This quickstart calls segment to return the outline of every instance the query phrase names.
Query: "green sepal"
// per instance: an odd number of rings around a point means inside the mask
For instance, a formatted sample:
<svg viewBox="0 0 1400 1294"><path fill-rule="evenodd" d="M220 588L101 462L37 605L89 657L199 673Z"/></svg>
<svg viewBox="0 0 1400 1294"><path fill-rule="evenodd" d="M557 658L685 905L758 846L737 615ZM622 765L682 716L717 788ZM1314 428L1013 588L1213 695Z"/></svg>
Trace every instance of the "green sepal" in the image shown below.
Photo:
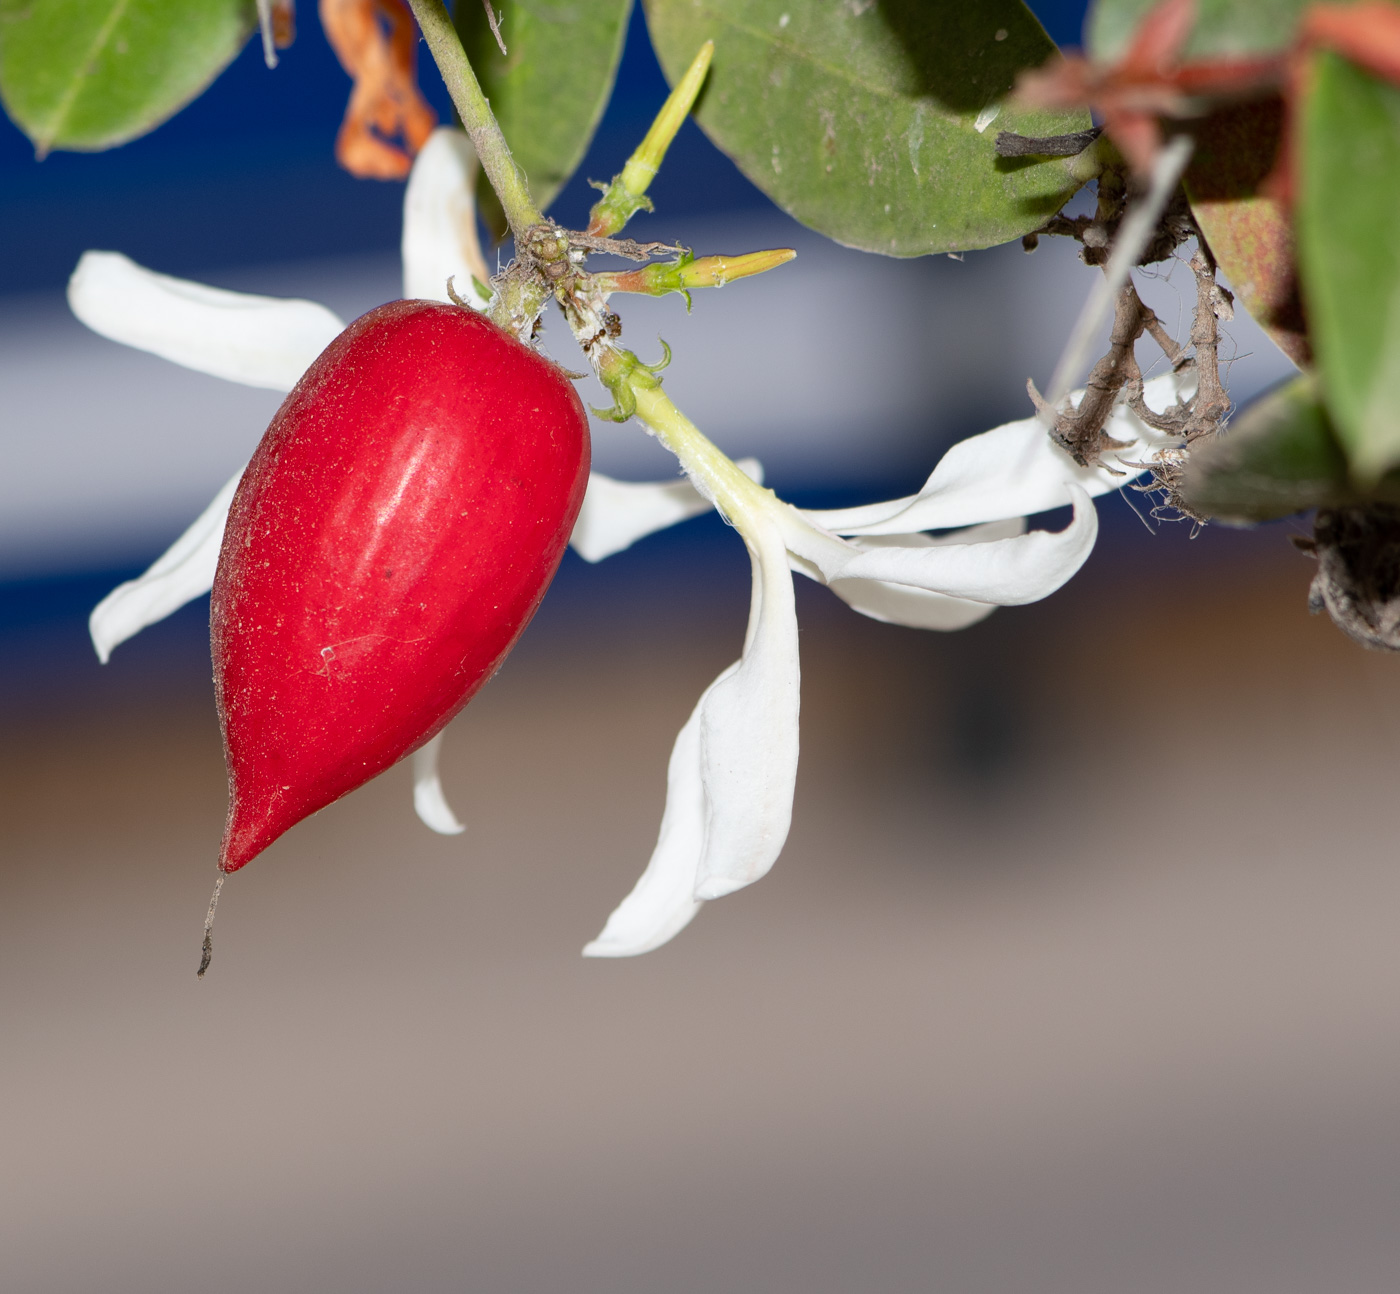
<svg viewBox="0 0 1400 1294"><path fill-rule="evenodd" d="M673 357L672 350L667 342L658 336L658 341L663 350L663 358L655 364L649 365L638 360L637 367L653 375L657 374L669 367Z"/></svg>
<svg viewBox="0 0 1400 1294"><path fill-rule="evenodd" d="M604 227L614 231L621 230L637 212L654 213L654 204L648 196L634 193L626 188L620 172L609 185L597 184L593 186L602 189L604 195L590 211L589 228Z"/></svg>
<svg viewBox="0 0 1400 1294"><path fill-rule="evenodd" d="M595 416L608 421L624 422L636 413L635 388L655 389L661 386L661 380L654 375L670 362L670 349L663 340L661 344L665 353L662 361L654 366L644 365L633 352L620 348L609 348L596 363L596 370L600 380L614 396L614 405L608 410L591 409Z"/></svg>
<svg viewBox="0 0 1400 1294"><path fill-rule="evenodd" d="M590 412L598 419L620 423L627 421L635 414L636 408L635 396L628 387L624 386L614 391L615 403L606 410L589 405Z"/></svg>

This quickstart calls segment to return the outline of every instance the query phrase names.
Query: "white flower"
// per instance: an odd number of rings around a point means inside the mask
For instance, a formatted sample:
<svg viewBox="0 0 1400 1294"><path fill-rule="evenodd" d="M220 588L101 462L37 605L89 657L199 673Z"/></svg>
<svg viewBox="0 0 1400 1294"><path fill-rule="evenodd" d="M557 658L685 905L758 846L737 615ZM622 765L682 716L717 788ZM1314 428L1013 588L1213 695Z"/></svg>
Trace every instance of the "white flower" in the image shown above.
<svg viewBox="0 0 1400 1294"><path fill-rule="evenodd" d="M1121 407L1106 430L1129 447L1108 458L1120 470L1077 468L1031 417L955 444L917 495L852 509L802 513L766 490L756 461L731 462L682 417L659 390L638 398L638 416L677 453L688 479L636 485L593 474L571 543L586 560L598 561L657 531L716 506L745 540L754 570L751 612L741 657L709 686L677 738L669 764L666 804L656 848L642 877L584 953L593 956L631 956L662 945L688 923L703 903L756 881L773 866L788 833L798 754L799 660L791 570L818 580L865 616L919 628L950 630L970 626L998 607L1045 598L1073 575L1091 551L1098 528L1092 497L1120 488L1167 442ZM114 252L87 252L69 282L69 303L78 318L103 335L200 371L249 385L288 390L344 324L322 305L224 291L154 273ZM446 300L448 279L464 297L487 275L476 239L472 191L477 161L464 134L440 128L420 153L406 191L403 248L405 296ZM92 613L90 627L97 653L104 662L117 645L210 589L239 471L176 543L140 577L116 588ZM438 774L439 735L414 754L414 804L422 821L447 835L463 829L444 798ZM1071 503L1073 518L1062 532L1026 531L1025 517ZM1146 386L1149 404L1162 409L1176 396L1175 379L1160 377Z"/></svg>
<svg viewBox="0 0 1400 1294"><path fill-rule="evenodd" d="M999 605L1027 604L1053 593L1080 568L1098 533L1093 497L1119 489L1168 441L1120 406L1108 424L1108 433L1129 446L1107 456L1108 467L1080 468L1050 440L1042 423L1031 417L962 441L949 450L918 495L853 509L803 512L781 501L732 465L658 393L638 396L638 415L676 452L697 490L715 501L749 548L753 571L752 610L742 656L708 687L675 742L669 766L666 805L656 848L641 878L584 953L590 956L629 956L652 950L676 935L706 902L752 883L770 870L787 836L797 766L799 669L796 622L789 569L823 582L853 608L876 619L922 628L954 630L977 622ZM1064 531L1025 533L1025 516L1072 503L1073 517ZM1147 384L1147 402L1160 412L1177 397L1178 379L1164 376ZM934 538L924 531L956 529Z"/></svg>

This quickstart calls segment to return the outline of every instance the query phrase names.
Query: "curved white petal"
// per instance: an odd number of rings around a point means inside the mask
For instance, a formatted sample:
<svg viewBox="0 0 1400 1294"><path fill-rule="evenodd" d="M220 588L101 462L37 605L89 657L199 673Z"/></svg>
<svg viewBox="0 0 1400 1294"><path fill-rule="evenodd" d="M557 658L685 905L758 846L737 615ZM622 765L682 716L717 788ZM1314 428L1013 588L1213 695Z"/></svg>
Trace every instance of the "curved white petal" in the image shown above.
<svg viewBox="0 0 1400 1294"><path fill-rule="evenodd" d="M455 835L465 831L465 826L456 817L446 800L441 783L438 765L445 731L439 733L414 752L412 762L414 808L420 820L433 831L446 835Z"/></svg>
<svg viewBox="0 0 1400 1294"><path fill-rule="evenodd" d="M473 283L473 279L485 284L490 277L479 244L473 193L479 164L469 137L459 129L440 127L434 130L414 162L405 193L402 250L405 298L448 301L447 284L450 278L458 296L469 303L485 305Z"/></svg>
<svg viewBox="0 0 1400 1294"><path fill-rule="evenodd" d="M954 631L969 627L990 615L995 608L994 604L951 597L935 591L871 579L837 579L830 584L831 591L860 613L877 620L914 628L943 631ZM1017 536L1024 533L1026 526L1024 517L991 523L937 538L919 533L911 535L866 537L854 541L858 548L902 546L911 547L930 547L955 543L983 543Z"/></svg>
<svg viewBox="0 0 1400 1294"><path fill-rule="evenodd" d="M250 386L289 391L309 365L344 328L343 322L324 306L305 300L271 298L228 291L156 273L115 252L87 251L82 256L68 284L68 301L76 317L94 331L115 341L159 355L185 367Z"/></svg>
<svg viewBox="0 0 1400 1294"><path fill-rule="evenodd" d="M749 626L743 656L737 668L714 684L700 707L701 768L706 798L705 842L696 879L695 898L714 899L751 883L768 872L781 851L789 830L798 759L800 673L794 592L781 530L770 516L735 517L749 550L754 572Z"/></svg>
<svg viewBox="0 0 1400 1294"><path fill-rule="evenodd" d="M1001 605L1017 605L1037 601L1058 589L1074 575L1092 551L1099 523L1094 503L1079 485L1072 483L1063 486L1075 508L1070 524L1061 532L1035 531L1018 537L973 544L952 544L930 548L889 547L863 551L842 565L831 579L874 579L926 588L952 596Z"/></svg>
<svg viewBox="0 0 1400 1294"><path fill-rule="evenodd" d="M586 495L570 539L571 546L587 561L597 562L629 547L639 539L709 510L714 504L699 493L689 479L681 478L672 481L639 483L621 482L597 472L590 474ZM755 458L738 460L737 466L761 485L763 477L762 466Z"/></svg>
<svg viewBox="0 0 1400 1294"><path fill-rule="evenodd" d="M622 957L643 954L667 942L691 921L702 905L693 897L705 832L705 799L701 770L700 735L701 712L715 684L710 685L676 738L668 766L666 804L656 845L648 865L632 891L610 915L601 934L582 950L585 957ZM718 683L739 667L735 664L719 677Z"/></svg>
<svg viewBox="0 0 1400 1294"><path fill-rule="evenodd" d="M1151 456L1173 440L1142 423L1126 406L1119 405L1104 428L1115 439L1129 443L1128 448L1105 455L1106 467L1079 468L1065 451L1052 442L1042 422L1033 416L958 442L947 451L918 495L849 509L813 511L805 514L832 533L876 535L954 528L992 520L1030 515L1062 505L1065 481L1072 481L1093 498L1114 491L1141 474ZM1143 395L1149 407L1160 413L1189 391L1193 377L1168 374L1146 382ZM1084 394L1081 389L1070 397L1076 407Z"/></svg>
<svg viewBox="0 0 1400 1294"><path fill-rule="evenodd" d="M240 468L197 519L149 569L135 580L122 583L95 607L89 618L90 634L100 661L105 664L114 648L146 627L161 620L211 589L230 505L244 469Z"/></svg>
<svg viewBox="0 0 1400 1294"><path fill-rule="evenodd" d="M1037 531L1017 537L977 543L959 543L954 535L947 544L864 548L822 533L793 509L782 520L787 543L794 556L816 570L826 583L853 579L885 581L929 590L954 597L1002 605L1016 605L1038 600L1055 591L1077 571L1092 550L1098 527L1097 511L1090 497L1077 483L1062 483L1059 502L1072 501L1075 513L1069 525L1060 532Z"/></svg>
<svg viewBox="0 0 1400 1294"><path fill-rule="evenodd" d="M781 535L770 517L745 517L742 530L753 561L754 583L744 654L708 687L675 741L668 769L667 801L656 849L638 884L611 915L601 935L584 949L585 956L628 956L647 952L668 941L694 918L702 901L732 892L765 874L779 855L789 829L798 753L799 666L794 598Z"/></svg>

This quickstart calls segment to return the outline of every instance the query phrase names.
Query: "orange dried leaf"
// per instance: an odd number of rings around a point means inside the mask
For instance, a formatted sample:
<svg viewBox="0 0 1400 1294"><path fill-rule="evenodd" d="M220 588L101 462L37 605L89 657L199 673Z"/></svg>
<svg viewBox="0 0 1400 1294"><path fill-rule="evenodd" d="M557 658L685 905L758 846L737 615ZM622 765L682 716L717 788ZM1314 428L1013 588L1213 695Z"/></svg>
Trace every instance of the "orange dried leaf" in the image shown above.
<svg viewBox="0 0 1400 1294"><path fill-rule="evenodd" d="M422 96L416 81L417 27L405 0L320 0L320 16L327 36L342 65L355 82L336 145L337 160L353 175L368 178L397 179L407 176L413 158L436 125L437 115Z"/></svg>
<svg viewBox="0 0 1400 1294"><path fill-rule="evenodd" d="M271 20L272 34L275 47L279 49L289 48L294 42L296 32L295 23L295 0L274 0L271 11Z"/></svg>

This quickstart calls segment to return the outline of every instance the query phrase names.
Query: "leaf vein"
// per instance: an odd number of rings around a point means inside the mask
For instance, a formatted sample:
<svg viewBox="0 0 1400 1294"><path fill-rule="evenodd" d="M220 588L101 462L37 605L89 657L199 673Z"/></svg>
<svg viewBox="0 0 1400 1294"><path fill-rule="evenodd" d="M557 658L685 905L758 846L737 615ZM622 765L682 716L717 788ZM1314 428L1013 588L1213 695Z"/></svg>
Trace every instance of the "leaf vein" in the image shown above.
<svg viewBox="0 0 1400 1294"><path fill-rule="evenodd" d="M61 131L66 118L71 111L84 86L85 79L90 75L97 60L129 6L130 0L115 0L111 13L96 33L88 50L72 78L69 88L60 99L50 120L50 129L38 143L40 156L46 154Z"/></svg>

